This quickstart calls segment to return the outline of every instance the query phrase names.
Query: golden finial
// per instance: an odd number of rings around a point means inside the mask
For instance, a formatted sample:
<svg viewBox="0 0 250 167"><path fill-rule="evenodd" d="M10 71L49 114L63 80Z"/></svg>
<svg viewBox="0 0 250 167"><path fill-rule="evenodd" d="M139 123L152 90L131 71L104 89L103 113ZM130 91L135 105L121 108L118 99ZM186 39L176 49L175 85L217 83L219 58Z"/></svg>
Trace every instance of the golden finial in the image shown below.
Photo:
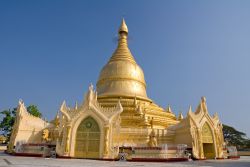
<svg viewBox="0 0 250 167"><path fill-rule="evenodd" d="M119 29L119 33L124 32L128 33L128 28L125 22L124 18L123 17L121 25Z"/></svg>
<svg viewBox="0 0 250 167"><path fill-rule="evenodd" d="M119 29L119 39L117 48L113 54L109 61L111 61L124 60L129 61L135 64L137 64L136 63L133 56L132 55L128 47L128 29L124 19L122 19L121 25Z"/></svg>

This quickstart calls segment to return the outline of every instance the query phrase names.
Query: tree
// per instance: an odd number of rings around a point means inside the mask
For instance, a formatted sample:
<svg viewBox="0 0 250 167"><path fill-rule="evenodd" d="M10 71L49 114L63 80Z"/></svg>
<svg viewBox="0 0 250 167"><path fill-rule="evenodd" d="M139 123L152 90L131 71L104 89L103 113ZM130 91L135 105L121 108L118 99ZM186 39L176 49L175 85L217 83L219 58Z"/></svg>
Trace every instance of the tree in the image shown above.
<svg viewBox="0 0 250 167"><path fill-rule="evenodd" d="M4 110L1 112L0 113L2 116L3 114L3 118L0 124L0 130L2 131L3 135L7 137L7 139L9 139L12 129L12 128L14 124L16 113L17 108L13 108L12 110L8 109L10 110Z"/></svg>
<svg viewBox="0 0 250 167"><path fill-rule="evenodd" d="M38 106L32 105L31 105L27 107L27 111L32 115L40 118L42 117L42 115L39 111L37 107Z"/></svg>
<svg viewBox="0 0 250 167"><path fill-rule="evenodd" d="M223 133L225 141L228 142L228 145L232 145L237 147L237 149L242 149L246 148L250 146L250 140L249 140L244 132L241 132L230 126L223 124Z"/></svg>
<svg viewBox="0 0 250 167"><path fill-rule="evenodd" d="M2 121L0 123L0 132L2 132L2 133L6 138L7 136L7 141L9 140L11 133L15 120L17 108L13 108L12 110L10 109L8 110L4 110L0 112L0 115L2 115ZM40 118L42 117L42 115L39 111L37 107L38 106L32 105L31 105L27 107L27 110L30 114Z"/></svg>

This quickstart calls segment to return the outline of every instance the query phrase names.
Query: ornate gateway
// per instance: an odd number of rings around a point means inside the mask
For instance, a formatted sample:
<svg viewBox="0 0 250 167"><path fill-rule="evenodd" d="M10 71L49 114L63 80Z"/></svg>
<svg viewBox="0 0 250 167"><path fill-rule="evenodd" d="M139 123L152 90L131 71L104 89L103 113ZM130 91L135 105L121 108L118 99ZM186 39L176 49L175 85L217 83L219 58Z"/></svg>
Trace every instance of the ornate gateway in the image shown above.
<svg viewBox="0 0 250 167"><path fill-rule="evenodd" d="M75 152L75 156L81 158L99 158L100 139L100 129L96 121L91 117L88 117L82 121L77 130L76 137Z"/></svg>

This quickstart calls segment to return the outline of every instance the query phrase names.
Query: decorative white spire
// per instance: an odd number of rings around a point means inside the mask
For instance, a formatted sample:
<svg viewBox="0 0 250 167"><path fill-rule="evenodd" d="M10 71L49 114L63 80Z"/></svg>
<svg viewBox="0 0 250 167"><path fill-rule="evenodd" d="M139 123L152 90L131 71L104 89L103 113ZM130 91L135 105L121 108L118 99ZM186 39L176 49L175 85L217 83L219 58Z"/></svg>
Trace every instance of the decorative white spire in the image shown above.
<svg viewBox="0 0 250 167"><path fill-rule="evenodd" d="M179 121L183 119L184 118L182 112L180 112L178 116L178 119Z"/></svg>
<svg viewBox="0 0 250 167"><path fill-rule="evenodd" d="M207 113L208 112L207 108L206 99L203 95L201 98L201 106L204 112Z"/></svg>
<svg viewBox="0 0 250 167"><path fill-rule="evenodd" d="M188 112L192 112L192 108L190 104Z"/></svg>
<svg viewBox="0 0 250 167"><path fill-rule="evenodd" d="M166 112L173 113L169 104L166 109Z"/></svg>
<svg viewBox="0 0 250 167"><path fill-rule="evenodd" d="M120 114L123 110L123 109L122 105L120 101L120 99L119 99L116 107L119 111L120 109Z"/></svg>
<svg viewBox="0 0 250 167"><path fill-rule="evenodd" d="M60 108L61 111L66 111L67 109L66 101L64 100Z"/></svg>
<svg viewBox="0 0 250 167"><path fill-rule="evenodd" d="M75 110L79 109L78 108L78 104L76 100L75 105Z"/></svg>

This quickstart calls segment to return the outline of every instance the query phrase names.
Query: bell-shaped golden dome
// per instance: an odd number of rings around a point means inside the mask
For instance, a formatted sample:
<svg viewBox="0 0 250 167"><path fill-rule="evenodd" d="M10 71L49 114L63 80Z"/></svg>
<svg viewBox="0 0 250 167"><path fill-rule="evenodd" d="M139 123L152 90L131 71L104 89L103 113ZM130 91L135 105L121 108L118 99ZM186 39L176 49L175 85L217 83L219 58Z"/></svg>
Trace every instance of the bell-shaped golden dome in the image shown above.
<svg viewBox="0 0 250 167"><path fill-rule="evenodd" d="M136 96L148 99L146 92L146 85L143 72L139 65L138 66L128 47L128 43L127 39L128 35L128 28L123 18L121 25L119 29L119 40L117 48L108 62L103 68L99 76L97 84L97 90L98 96L106 96L113 95L122 97L123 96Z"/></svg>

